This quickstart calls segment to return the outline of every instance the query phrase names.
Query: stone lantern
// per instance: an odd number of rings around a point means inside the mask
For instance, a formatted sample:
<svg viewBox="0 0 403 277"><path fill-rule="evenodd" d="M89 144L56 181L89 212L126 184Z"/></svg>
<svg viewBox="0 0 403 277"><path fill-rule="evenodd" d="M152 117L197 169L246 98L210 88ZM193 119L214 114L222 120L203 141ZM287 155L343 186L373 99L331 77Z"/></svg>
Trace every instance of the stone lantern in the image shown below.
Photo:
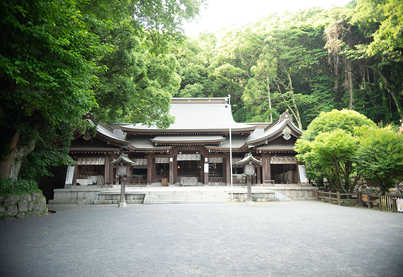
<svg viewBox="0 0 403 277"><path fill-rule="evenodd" d="M127 207L127 204L125 200L125 189L126 181L128 176L127 169L129 169L129 172L132 172L132 168L135 164L136 163L129 159L127 154L121 154L118 159L115 160L109 163L115 168L116 168L117 175L116 176L117 180L116 184L118 184L120 180L121 188L121 193L120 200L118 204L118 207ZM123 171L119 169L123 169L121 168L126 169Z"/></svg>
<svg viewBox="0 0 403 277"><path fill-rule="evenodd" d="M252 152L245 155L245 156L242 160L236 163L238 165L243 165L244 167L244 176L246 176L247 182L247 186L248 200L246 201L247 205L254 205L253 201L252 200L251 185L251 181L253 176L257 176L254 169L256 165L260 165L263 163L252 156Z"/></svg>

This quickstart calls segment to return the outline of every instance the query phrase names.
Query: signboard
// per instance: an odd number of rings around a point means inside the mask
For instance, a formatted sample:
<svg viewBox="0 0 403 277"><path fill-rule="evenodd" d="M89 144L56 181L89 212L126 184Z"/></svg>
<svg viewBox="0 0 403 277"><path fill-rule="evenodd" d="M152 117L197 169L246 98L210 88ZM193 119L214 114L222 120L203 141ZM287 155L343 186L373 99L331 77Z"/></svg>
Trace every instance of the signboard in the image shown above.
<svg viewBox="0 0 403 277"><path fill-rule="evenodd" d="M397 204L398 212L403 212L403 199L397 199Z"/></svg>
<svg viewBox="0 0 403 277"><path fill-rule="evenodd" d="M177 161L197 161L201 159L201 155L199 154L178 154L177 157Z"/></svg>
<svg viewBox="0 0 403 277"><path fill-rule="evenodd" d="M209 163L223 163L223 158L221 157L210 157L209 159Z"/></svg>
<svg viewBox="0 0 403 277"><path fill-rule="evenodd" d="M105 163L105 158L78 158L77 164L80 165L104 165Z"/></svg>
<svg viewBox="0 0 403 277"><path fill-rule="evenodd" d="M165 158L156 158L155 161L156 164L165 163L169 163L169 158L167 157Z"/></svg>
<svg viewBox="0 0 403 277"><path fill-rule="evenodd" d="M274 156L270 158L270 164L297 164L297 160L296 157L288 156Z"/></svg>
<svg viewBox="0 0 403 277"><path fill-rule="evenodd" d="M298 165L299 176L301 181L301 183L308 183L308 181L306 175L305 165Z"/></svg>
<svg viewBox="0 0 403 277"><path fill-rule="evenodd" d="M142 165L140 166L147 165L147 159L133 159L133 160L136 164L137 165Z"/></svg>
<svg viewBox="0 0 403 277"><path fill-rule="evenodd" d="M65 184L68 185L72 185L73 182L74 170L75 167L73 166L68 166L66 176Z"/></svg>

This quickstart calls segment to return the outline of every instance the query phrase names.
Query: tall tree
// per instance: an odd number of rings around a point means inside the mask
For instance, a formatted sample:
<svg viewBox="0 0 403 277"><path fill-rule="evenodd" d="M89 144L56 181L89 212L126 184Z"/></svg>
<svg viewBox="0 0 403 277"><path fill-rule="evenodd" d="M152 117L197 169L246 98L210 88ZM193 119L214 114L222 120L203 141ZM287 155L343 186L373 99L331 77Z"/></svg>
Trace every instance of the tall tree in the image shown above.
<svg viewBox="0 0 403 277"><path fill-rule="evenodd" d="M2 20L0 27L3 42L0 46L0 123L3 128L0 174L2 178L18 179L21 164L26 156L34 150L36 141L46 139L39 124L44 124L56 130L66 124L74 124L80 121L82 115L98 106L94 93L93 88L102 85L99 78L108 67L99 60L112 54L117 49L106 39L102 40L101 35L117 28L119 22L131 18L135 34L146 38L150 53L163 53L168 39L181 37L180 29L183 19L190 19L199 13L203 0L197 1L185 0L180 3L175 1L126 1L111 0L105 1L69 0L47 1L43 0L33 1L17 1L7 0L0 3L0 13ZM125 79L118 83L129 87L128 77L124 75ZM125 44L119 42L118 48ZM170 101L165 101L165 107ZM165 122L170 121L167 116ZM160 110L166 113L167 109Z"/></svg>

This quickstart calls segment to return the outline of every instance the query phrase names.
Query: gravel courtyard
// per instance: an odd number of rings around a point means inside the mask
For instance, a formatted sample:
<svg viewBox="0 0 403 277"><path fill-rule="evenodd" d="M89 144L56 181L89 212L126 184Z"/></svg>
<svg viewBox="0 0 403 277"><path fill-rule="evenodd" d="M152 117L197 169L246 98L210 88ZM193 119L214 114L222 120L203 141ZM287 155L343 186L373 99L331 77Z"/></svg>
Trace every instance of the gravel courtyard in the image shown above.
<svg viewBox="0 0 403 277"><path fill-rule="evenodd" d="M130 205L126 208L119 208L115 205L90 206L68 205L48 205L57 213L28 219L0 221L0 276L403 276L403 214L395 214L360 208L342 207L314 201L260 203L250 207L243 203L176 205Z"/></svg>

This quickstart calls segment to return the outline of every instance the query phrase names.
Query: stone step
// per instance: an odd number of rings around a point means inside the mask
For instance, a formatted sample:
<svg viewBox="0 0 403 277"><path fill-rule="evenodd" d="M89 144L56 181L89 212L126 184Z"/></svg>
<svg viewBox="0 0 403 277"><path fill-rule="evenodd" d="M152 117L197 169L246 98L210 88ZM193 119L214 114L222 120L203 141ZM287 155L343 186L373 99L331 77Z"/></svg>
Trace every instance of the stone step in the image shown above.
<svg viewBox="0 0 403 277"><path fill-rule="evenodd" d="M225 203L230 201L227 201L193 201L175 200L168 200L164 201L155 201L148 203L143 203L146 204L194 204L211 203Z"/></svg>
<svg viewBox="0 0 403 277"><path fill-rule="evenodd" d="M185 204L196 203L222 203L229 202L229 196L227 192L202 191L159 191L157 192L151 191L145 195L144 204L182 204L187 203Z"/></svg>
<svg viewBox="0 0 403 277"><path fill-rule="evenodd" d="M225 192L207 191L149 191L148 194L167 194L169 195L174 194L178 194L195 195L209 195L214 194L212 195L222 194L226 194L229 192Z"/></svg>
<svg viewBox="0 0 403 277"><path fill-rule="evenodd" d="M197 196L179 195L175 196L175 195L168 196L168 195L163 196L161 195L155 195L153 196L148 196L149 200L150 198L161 199L173 199L173 198L177 199L181 198L182 199L225 199L229 197L227 196Z"/></svg>

